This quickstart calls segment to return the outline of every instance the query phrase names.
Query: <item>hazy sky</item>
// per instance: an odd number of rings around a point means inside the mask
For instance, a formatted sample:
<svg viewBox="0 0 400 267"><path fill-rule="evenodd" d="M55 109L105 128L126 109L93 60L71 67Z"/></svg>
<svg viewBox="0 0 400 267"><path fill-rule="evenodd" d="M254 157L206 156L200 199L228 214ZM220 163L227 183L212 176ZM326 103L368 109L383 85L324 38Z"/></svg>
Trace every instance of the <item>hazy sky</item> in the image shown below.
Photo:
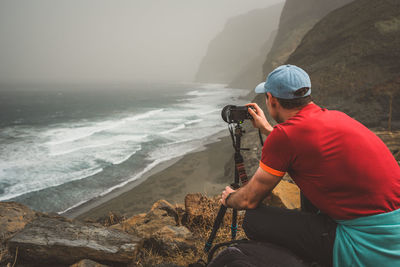
<svg viewBox="0 0 400 267"><path fill-rule="evenodd" d="M269 6L284 0L105 0L0 0L0 82L130 82L136 80L162 80L191 81L206 50L209 42L223 27L228 18L258 8Z"/></svg>

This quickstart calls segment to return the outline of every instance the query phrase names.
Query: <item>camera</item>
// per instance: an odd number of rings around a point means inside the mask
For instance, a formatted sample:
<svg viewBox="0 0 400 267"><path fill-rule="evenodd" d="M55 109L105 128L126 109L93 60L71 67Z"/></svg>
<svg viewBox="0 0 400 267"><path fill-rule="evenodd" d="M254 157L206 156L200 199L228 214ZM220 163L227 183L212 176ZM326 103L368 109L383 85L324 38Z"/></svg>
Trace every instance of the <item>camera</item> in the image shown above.
<svg viewBox="0 0 400 267"><path fill-rule="evenodd" d="M244 120L249 119L253 119L253 117L249 114L248 109L249 108L255 109L252 107L244 106L226 105L222 110L221 115L224 121L228 123L243 123Z"/></svg>

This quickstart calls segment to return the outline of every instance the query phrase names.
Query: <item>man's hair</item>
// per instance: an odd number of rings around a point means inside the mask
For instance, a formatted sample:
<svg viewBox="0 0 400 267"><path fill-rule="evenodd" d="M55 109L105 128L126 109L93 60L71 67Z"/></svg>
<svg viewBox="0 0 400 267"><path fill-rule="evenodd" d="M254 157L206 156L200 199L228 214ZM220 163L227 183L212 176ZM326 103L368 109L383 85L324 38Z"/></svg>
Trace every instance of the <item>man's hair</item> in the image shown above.
<svg viewBox="0 0 400 267"><path fill-rule="evenodd" d="M285 109L292 109L302 107L306 105L312 101L311 95L307 96L293 99L287 99L277 98L278 101L281 106ZM307 87L303 87L305 88L301 88L294 92L294 95L297 96L301 96L305 95L308 92L309 88Z"/></svg>

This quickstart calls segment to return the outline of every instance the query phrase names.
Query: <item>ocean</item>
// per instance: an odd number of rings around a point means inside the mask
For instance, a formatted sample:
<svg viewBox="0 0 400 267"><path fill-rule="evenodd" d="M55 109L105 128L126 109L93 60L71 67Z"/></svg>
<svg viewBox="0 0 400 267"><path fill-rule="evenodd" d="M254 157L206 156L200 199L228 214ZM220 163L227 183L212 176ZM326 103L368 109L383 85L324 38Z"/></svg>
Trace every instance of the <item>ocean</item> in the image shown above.
<svg viewBox="0 0 400 267"><path fill-rule="evenodd" d="M94 87L66 88L62 86L3 89L0 92L0 201L17 201L39 211L63 213L94 198L105 195L139 178L145 173L161 163L188 153L216 140L215 135L228 127L219 114L226 104L244 105L247 101L243 98L249 90L227 88L220 84L137 84L119 87L98 86Z"/></svg>

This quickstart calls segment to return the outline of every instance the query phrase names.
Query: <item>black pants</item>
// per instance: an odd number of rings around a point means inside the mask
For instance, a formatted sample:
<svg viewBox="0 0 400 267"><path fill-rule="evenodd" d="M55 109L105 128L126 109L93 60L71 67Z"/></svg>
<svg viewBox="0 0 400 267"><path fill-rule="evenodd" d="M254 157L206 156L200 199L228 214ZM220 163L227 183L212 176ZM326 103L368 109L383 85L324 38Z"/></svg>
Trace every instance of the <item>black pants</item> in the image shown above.
<svg viewBox="0 0 400 267"><path fill-rule="evenodd" d="M317 262L325 266L332 266L333 247L335 238L336 228L336 223L326 215L297 211L274 207L265 206L261 206L253 210L247 210L243 224L243 228L248 238L254 240L275 244L286 248L305 260Z"/></svg>

